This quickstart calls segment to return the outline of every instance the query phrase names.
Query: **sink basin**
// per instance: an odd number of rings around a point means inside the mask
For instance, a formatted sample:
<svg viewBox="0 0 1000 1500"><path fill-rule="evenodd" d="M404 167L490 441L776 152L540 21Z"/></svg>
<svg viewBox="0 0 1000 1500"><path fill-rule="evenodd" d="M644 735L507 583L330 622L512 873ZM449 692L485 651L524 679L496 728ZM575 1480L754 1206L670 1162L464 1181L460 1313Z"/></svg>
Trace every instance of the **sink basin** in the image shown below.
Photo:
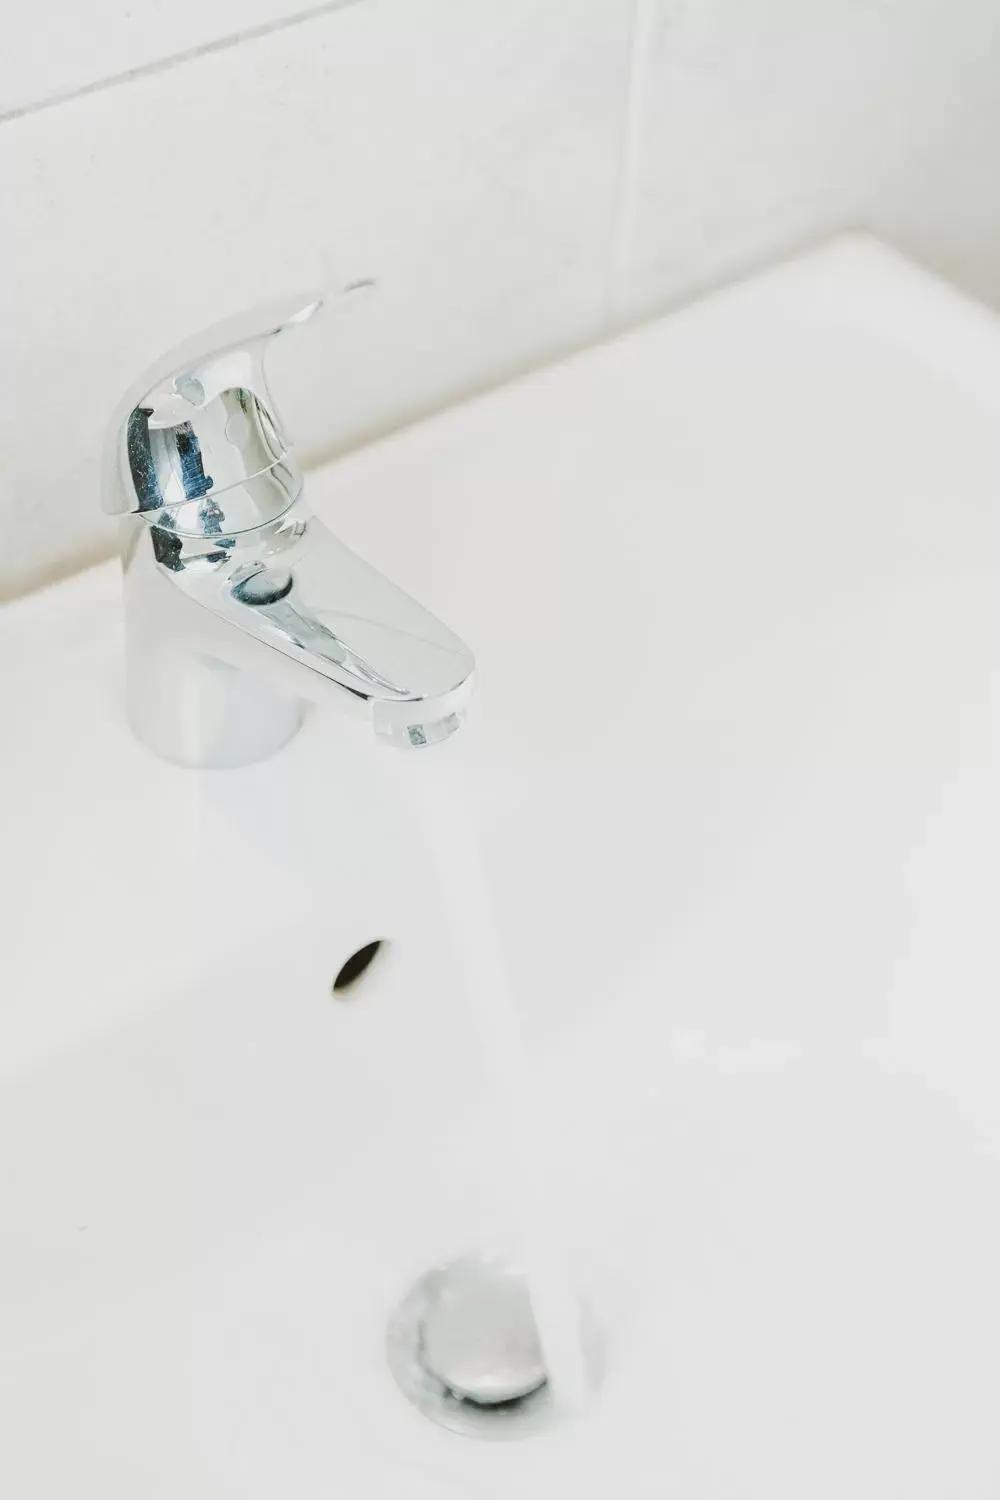
<svg viewBox="0 0 1000 1500"><path fill-rule="evenodd" d="M409 1284L433 1262L508 1234L481 1145L492 1109L401 759L361 726L318 714L269 762L232 772L188 772L150 759L123 724L118 571L109 565L6 608L0 622L6 879L0 1045L0 1490L12 1499L197 1500L572 1495L790 1500L995 1498L1000 1490L1000 1048L996 783L1000 322L872 241L847 238L310 475L314 503L340 536L453 626L477 651L482 688L469 725L436 763L475 808L540 1106L539 1153L572 1276L602 1328L604 1380L589 1414L517 1445L471 1443L426 1423L396 1392L384 1358L385 1320ZM375 962L336 996L331 982L353 952L381 938Z"/></svg>

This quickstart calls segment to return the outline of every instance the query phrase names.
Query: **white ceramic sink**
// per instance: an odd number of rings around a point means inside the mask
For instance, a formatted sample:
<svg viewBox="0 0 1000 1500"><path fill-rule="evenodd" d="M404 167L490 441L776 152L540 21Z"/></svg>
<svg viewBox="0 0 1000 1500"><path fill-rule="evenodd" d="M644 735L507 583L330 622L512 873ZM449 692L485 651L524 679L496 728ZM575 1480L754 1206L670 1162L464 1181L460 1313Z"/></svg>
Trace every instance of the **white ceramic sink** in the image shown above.
<svg viewBox="0 0 1000 1500"><path fill-rule="evenodd" d="M0 1012L0 1493L12 1500L290 1500L582 1495L689 1500L996 1500L1000 1487L1000 1036L995 723L1000 445L1000 323L872 243L852 238L311 475L313 499L341 535L462 633L478 653L482 688L473 722L442 754L477 802L496 901L548 1127L539 1148L572 1270L604 1328L606 1376L589 1418L519 1444L474 1443L432 1427L397 1395L383 1357L384 1320L400 1294L433 1258L504 1237L480 1143L486 1099L440 910L409 810L406 777L359 725L317 715L278 758L246 770L195 774L152 761L122 723L118 574L110 566L8 608L0 622L4 978ZM328 992L347 954L376 936L391 943L343 1004Z"/></svg>

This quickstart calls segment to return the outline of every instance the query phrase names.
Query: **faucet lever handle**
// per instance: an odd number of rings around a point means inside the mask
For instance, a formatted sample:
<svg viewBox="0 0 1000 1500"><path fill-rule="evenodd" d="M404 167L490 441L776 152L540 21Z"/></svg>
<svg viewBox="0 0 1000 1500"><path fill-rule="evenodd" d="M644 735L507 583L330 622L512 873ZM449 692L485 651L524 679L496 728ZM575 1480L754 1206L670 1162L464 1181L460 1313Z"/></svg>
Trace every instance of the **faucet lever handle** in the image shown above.
<svg viewBox="0 0 1000 1500"><path fill-rule="evenodd" d="M121 400L110 425L105 452L103 493L105 510L116 515L138 514L183 536L225 536L275 519L293 503L301 488L301 476L267 386L263 359L272 338L312 317L325 302L321 293L290 298L218 323L174 348L148 368ZM370 284L358 281L346 291Z"/></svg>

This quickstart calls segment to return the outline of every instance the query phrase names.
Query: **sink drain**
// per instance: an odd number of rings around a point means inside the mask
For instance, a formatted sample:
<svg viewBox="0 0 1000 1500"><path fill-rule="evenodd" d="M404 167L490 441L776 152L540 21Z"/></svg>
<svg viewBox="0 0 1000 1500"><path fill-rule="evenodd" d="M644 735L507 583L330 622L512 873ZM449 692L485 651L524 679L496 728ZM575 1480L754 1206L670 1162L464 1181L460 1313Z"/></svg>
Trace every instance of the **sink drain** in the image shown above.
<svg viewBox="0 0 1000 1500"><path fill-rule="evenodd" d="M402 1392L424 1415L446 1428L465 1435L489 1438L519 1438L536 1432L555 1421L555 1411L524 1275L502 1261L470 1256L429 1270L412 1288L391 1318L386 1339L389 1366Z"/></svg>

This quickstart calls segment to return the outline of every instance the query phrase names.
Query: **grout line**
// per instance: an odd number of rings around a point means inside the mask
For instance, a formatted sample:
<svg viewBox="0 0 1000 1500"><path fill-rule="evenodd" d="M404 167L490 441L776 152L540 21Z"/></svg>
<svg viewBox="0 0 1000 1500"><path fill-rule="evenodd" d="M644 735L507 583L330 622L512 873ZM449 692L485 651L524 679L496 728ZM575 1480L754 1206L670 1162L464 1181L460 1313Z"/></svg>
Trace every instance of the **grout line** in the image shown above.
<svg viewBox="0 0 1000 1500"><path fill-rule="evenodd" d="M360 0L325 0L319 4L245 29L91 82L11 109L0 113L0 125L45 110L152 75L168 70L197 58L228 50L245 42L252 41L320 18L357 4Z"/></svg>
<svg viewBox="0 0 1000 1500"><path fill-rule="evenodd" d="M624 298L635 242L642 151L641 140L649 71L654 0L633 0L632 30L620 133L616 199L607 258L605 290L605 324L610 327L617 326L624 314Z"/></svg>

